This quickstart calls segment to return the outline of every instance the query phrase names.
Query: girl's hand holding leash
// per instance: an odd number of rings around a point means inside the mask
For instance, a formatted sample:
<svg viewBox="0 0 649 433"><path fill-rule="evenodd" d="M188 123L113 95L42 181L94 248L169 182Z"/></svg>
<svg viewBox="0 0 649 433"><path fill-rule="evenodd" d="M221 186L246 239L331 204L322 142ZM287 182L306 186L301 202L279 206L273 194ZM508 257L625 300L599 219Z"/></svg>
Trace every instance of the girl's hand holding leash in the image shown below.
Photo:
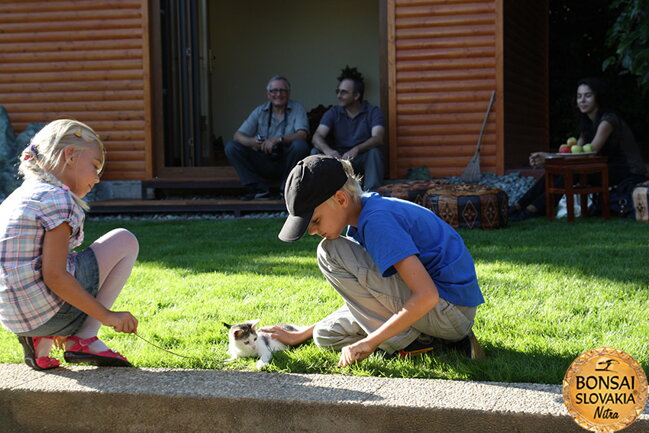
<svg viewBox="0 0 649 433"><path fill-rule="evenodd" d="M116 312L110 310L106 318L102 323L103 325L112 327L116 332L131 333L137 333L138 321L130 312L122 311Z"/></svg>

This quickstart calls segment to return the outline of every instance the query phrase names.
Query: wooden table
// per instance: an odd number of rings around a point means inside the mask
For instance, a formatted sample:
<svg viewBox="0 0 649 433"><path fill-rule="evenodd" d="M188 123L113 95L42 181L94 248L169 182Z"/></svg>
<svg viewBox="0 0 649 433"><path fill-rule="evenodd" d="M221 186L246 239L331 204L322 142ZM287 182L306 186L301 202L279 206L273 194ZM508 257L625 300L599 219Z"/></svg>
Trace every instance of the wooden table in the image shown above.
<svg viewBox="0 0 649 433"><path fill-rule="evenodd" d="M602 216L606 219L610 218L609 203L609 187L607 158L602 156L588 155L586 156L559 156L546 158L545 163L546 201L546 214L548 219L552 220L555 216L554 194L566 195L568 221L573 223L575 218L574 209L574 194L580 194L581 216L587 216L587 194L597 193L601 195ZM600 185L588 185L588 174L600 174ZM555 178L558 174L563 176L564 187L555 186ZM576 186L575 180L579 182Z"/></svg>

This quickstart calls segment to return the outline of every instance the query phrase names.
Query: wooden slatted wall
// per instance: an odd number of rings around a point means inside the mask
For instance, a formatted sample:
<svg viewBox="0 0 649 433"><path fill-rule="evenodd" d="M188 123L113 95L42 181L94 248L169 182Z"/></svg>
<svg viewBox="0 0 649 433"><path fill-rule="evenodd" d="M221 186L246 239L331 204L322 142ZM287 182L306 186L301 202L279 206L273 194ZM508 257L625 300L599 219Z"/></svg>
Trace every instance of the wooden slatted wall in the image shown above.
<svg viewBox="0 0 649 433"><path fill-rule="evenodd" d="M388 77L390 153L390 177L403 177L410 167L427 166L432 174L439 177L460 174L474 153L483 119L492 90L497 90L497 25L496 0L388 0ZM481 154L482 172L502 172L502 167L497 144L496 129L499 104L495 104L482 141Z"/></svg>
<svg viewBox="0 0 649 433"><path fill-rule="evenodd" d="M99 133L107 148L107 164L103 179L144 179L152 176L148 31L147 0L100 0L37 1L23 0L18 2L1 2L0 8L0 103L7 109L15 131L19 133L31 122L46 122L59 118L73 118L86 123Z"/></svg>

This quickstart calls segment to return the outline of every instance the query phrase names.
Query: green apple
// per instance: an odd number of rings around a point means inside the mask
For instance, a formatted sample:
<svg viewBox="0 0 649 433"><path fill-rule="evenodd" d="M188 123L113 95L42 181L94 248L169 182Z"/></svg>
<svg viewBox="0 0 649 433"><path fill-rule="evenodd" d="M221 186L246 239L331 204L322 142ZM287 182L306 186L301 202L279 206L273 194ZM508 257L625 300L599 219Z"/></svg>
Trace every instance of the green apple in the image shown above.
<svg viewBox="0 0 649 433"><path fill-rule="evenodd" d="M571 153L582 153L583 151L583 150L582 146L575 144L576 145L571 146Z"/></svg>
<svg viewBox="0 0 649 433"><path fill-rule="evenodd" d="M583 151L589 153L594 152L594 150L591 144L589 142L582 147Z"/></svg>
<svg viewBox="0 0 649 433"><path fill-rule="evenodd" d="M571 147L577 144L577 139L575 137L571 137L567 139L567 145Z"/></svg>

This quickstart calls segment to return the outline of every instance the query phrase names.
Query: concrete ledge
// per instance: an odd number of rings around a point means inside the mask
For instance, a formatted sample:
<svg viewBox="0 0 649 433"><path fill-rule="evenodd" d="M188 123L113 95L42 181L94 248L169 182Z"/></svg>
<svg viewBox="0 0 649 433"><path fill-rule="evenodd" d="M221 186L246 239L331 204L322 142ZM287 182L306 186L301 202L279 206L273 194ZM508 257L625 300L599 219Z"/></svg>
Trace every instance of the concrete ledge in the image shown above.
<svg viewBox="0 0 649 433"><path fill-rule="evenodd" d="M305 375L223 371L77 367L57 369L46 373L34 371L23 365L2 364L0 368L0 429L3 433L78 432L184 432L327 432L484 432L584 432L569 416L563 404L560 385L549 385L465 382L421 379L395 379L325 375ZM624 433L649 432L649 414L646 408L644 414Z"/></svg>

